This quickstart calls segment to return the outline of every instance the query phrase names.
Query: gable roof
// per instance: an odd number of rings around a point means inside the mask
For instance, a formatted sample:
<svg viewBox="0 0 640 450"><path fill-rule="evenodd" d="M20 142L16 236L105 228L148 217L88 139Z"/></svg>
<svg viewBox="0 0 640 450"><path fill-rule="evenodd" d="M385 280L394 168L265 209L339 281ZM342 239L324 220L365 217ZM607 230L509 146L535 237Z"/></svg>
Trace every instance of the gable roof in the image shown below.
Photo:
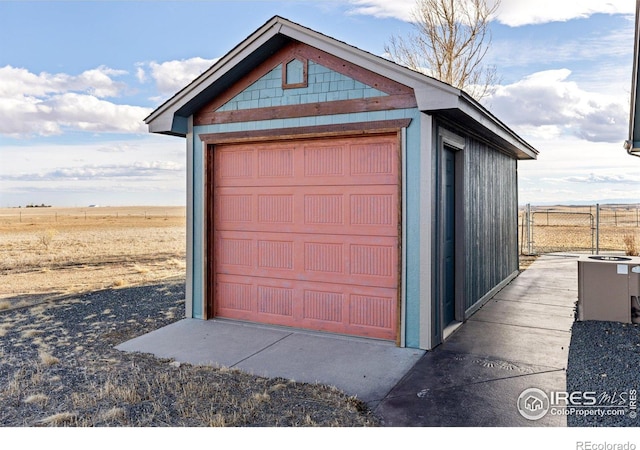
<svg viewBox="0 0 640 450"><path fill-rule="evenodd" d="M262 26L220 59L188 85L162 104L145 119L150 132L186 137L188 126L188 118L197 112L209 101L229 88L233 83L274 52L289 42L298 41L316 48L414 89L418 110L444 117L490 140L500 147L522 159L535 159L538 151L511 130L476 101L463 91L440 81L307 28L278 16L274 16Z"/></svg>
<svg viewBox="0 0 640 450"><path fill-rule="evenodd" d="M640 99L637 94L638 85L640 81L638 72L640 44L640 1L636 1L636 17L634 43L634 59L632 73L631 100L630 108L629 135L624 144L625 148L630 155L636 156L640 156Z"/></svg>

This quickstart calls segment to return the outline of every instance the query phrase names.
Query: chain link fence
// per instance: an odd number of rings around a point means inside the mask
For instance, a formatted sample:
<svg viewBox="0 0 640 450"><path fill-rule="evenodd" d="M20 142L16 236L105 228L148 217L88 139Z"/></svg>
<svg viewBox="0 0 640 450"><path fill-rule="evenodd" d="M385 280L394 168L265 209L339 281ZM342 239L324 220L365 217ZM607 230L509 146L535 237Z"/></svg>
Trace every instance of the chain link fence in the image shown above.
<svg viewBox="0 0 640 450"><path fill-rule="evenodd" d="M519 218L520 238L520 254L525 255L536 255L555 252L585 252L593 254L608 253L620 253L637 256L640 248L640 205L598 205L574 207L545 207L528 205L520 210Z"/></svg>

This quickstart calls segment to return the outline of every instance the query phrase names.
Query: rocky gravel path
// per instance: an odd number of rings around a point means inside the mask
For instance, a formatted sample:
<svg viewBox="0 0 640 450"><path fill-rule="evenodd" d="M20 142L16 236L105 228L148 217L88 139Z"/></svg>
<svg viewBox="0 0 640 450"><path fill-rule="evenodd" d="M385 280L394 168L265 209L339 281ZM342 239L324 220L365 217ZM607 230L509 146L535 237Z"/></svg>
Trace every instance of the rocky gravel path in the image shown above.
<svg viewBox="0 0 640 450"><path fill-rule="evenodd" d="M567 371L567 392L590 393L588 398L578 401L587 407L574 408L574 413L567 416L567 425L575 427L636 427L640 426L638 395L640 388L640 325L601 321L577 321L573 324ZM594 408L588 406L595 403Z"/></svg>

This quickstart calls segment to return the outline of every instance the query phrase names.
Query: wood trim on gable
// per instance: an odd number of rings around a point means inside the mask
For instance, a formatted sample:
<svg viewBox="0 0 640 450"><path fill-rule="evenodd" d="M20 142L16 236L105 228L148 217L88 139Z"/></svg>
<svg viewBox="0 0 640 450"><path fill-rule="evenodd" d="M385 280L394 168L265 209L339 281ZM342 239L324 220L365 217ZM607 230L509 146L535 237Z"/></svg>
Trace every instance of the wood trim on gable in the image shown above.
<svg viewBox="0 0 640 450"><path fill-rule="evenodd" d="M196 116L196 125L206 125L265 120L339 114L358 112L366 112L398 109L414 107L416 103L412 103L413 95L379 97L362 99L321 102L298 105L291 105L212 113Z"/></svg>
<svg viewBox="0 0 640 450"><path fill-rule="evenodd" d="M201 141L208 145L224 144L229 143L238 143L250 141L265 141L295 139L313 138L348 135L379 134L397 133L400 129L408 127L411 123L411 119L402 119L366 122L347 123L341 124L264 130L257 130L237 132L208 133L198 135Z"/></svg>
<svg viewBox="0 0 640 450"><path fill-rule="evenodd" d="M417 106L413 89L368 70L354 65L323 51L298 42L292 42L258 65L248 74L223 93L215 98L194 115L194 125L204 125L297 117L304 117L320 115L375 111L395 109L412 108ZM280 64L285 64L295 58L307 61L309 60L389 94L385 96L347 100L342 100L250 109L233 111L216 112L215 111Z"/></svg>

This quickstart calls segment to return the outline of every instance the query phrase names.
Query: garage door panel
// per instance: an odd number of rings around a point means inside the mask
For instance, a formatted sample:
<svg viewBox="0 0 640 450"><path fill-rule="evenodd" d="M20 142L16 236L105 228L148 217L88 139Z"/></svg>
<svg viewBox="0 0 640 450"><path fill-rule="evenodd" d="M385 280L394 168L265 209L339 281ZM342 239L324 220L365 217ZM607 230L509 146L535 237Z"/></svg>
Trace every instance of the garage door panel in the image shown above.
<svg viewBox="0 0 640 450"><path fill-rule="evenodd" d="M295 280L302 279L323 282L333 282L347 284L363 284L371 286L394 288L397 284L398 260L398 252L396 239L389 237L276 233L260 233L228 231L219 231L217 239L217 273L230 274L249 277L279 278L285 280Z"/></svg>
<svg viewBox="0 0 640 450"><path fill-rule="evenodd" d="M318 142L308 141L294 145L290 143L258 143L226 146L216 151L216 174L219 186L279 186L303 184L311 186L397 184L398 162L397 137L367 137L358 139L336 139Z"/></svg>
<svg viewBox="0 0 640 450"><path fill-rule="evenodd" d="M399 257L399 160L397 135L389 135L260 143L222 145L215 148L214 163L213 215L214 229L212 256L215 275L213 310L215 316L258 322L393 340L397 338Z"/></svg>
<svg viewBox="0 0 640 450"><path fill-rule="evenodd" d="M217 303L216 314L224 317L278 325L299 327L331 332L360 335L384 339L394 339L397 331L396 306L396 291L392 289L349 285L341 285L303 281L283 283L281 279L255 278L248 280L244 277L222 274L218 276L216 293Z"/></svg>
<svg viewBox="0 0 640 450"><path fill-rule="evenodd" d="M310 233L396 236L398 232L398 194L396 186L381 185L383 186L320 186L311 188L303 186L281 187L264 187L258 192L252 187L220 188L216 190L217 213L215 217L216 230L239 230L257 232L297 232Z"/></svg>

